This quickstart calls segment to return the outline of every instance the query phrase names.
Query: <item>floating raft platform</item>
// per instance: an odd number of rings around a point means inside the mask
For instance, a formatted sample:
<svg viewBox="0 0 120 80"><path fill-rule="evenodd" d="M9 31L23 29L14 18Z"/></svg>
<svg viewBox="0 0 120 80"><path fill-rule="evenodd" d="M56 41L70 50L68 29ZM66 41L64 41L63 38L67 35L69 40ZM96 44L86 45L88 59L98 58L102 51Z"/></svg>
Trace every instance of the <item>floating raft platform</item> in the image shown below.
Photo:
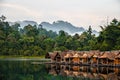
<svg viewBox="0 0 120 80"><path fill-rule="evenodd" d="M32 62L32 64L49 64L60 65L64 65L77 66L86 66L99 67L120 67L120 64L116 65L104 64L85 64L87 63L82 64L74 63L70 64L72 63L67 63L55 62Z"/></svg>

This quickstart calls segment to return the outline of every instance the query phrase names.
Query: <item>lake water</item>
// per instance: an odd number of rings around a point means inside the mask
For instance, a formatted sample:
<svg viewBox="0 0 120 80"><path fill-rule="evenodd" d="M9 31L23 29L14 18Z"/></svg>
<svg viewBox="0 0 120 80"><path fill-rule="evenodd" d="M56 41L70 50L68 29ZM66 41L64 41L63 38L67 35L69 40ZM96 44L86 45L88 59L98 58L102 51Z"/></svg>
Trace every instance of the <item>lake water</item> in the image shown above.
<svg viewBox="0 0 120 80"><path fill-rule="evenodd" d="M45 64L47 65L43 64L31 64L34 62L40 62L36 60L28 60L24 59L26 60L0 60L0 80L120 80L120 68L104 67L97 67L81 66L76 66L70 65L72 66L68 65L64 66L65 65L51 65Z"/></svg>

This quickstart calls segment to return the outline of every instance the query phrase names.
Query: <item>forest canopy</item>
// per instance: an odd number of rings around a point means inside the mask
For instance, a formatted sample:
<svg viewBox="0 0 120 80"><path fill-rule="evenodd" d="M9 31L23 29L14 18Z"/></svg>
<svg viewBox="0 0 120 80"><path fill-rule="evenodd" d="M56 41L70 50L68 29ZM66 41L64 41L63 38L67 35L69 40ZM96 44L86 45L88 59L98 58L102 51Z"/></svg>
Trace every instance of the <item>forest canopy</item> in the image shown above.
<svg viewBox="0 0 120 80"><path fill-rule="evenodd" d="M80 34L76 34L73 36L69 35L69 34L62 30L57 34L58 33L51 31L53 30L48 31L45 29L41 27L37 27L35 24L34 26L30 25L24 26L24 28L20 28L20 24L16 23L15 24L10 26L8 22L4 20L7 18L5 16L1 16L0 19L0 55L14 55L31 56L37 56L44 55L48 52L49 52L57 50L61 51L70 50L88 51L91 50L99 50L103 51L120 50L120 21L116 20L118 19L114 19L106 26L101 26L102 31L101 29L99 36L96 37L93 33L92 35L92 29L90 25L88 29L88 30L79 35Z"/></svg>

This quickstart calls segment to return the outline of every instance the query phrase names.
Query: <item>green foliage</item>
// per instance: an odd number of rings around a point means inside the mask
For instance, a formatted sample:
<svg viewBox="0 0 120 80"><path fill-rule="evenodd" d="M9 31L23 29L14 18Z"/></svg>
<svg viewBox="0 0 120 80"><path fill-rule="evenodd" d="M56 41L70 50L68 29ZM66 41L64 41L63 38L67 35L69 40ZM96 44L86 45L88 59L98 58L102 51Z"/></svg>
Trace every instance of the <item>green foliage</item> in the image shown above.
<svg viewBox="0 0 120 80"><path fill-rule="evenodd" d="M116 50L120 49L120 23L117 19L113 19L113 20L108 26L102 27L101 25L102 31L99 33L101 34L97 37L93 34L92 33L92 29L90 25L88 29L88 30L84 32L80 35L79 34L75 34L74 36L69 35L64 31L63 30L59 31L59 34L56 34L58 33L51 31L53 30L48 31L45 29L41 27L31 26L33 25L28 25L23 28L18 28L21 26L17 23L14 23L16 24L10 26L9 24L2 19L1 18L0 25L0 55L18 55L31 56L35 56L44 55L48 52L56 50L64 51L65 50L89 50L103 50L101 51L110 50Z"/></svg>
<svg viewBox="0 0 120 80"><path fill-rule="evenodd" d="M120 24L119 20L118 22L117 19L113 19L113 20L109 25L104 28L104 30L102 30L98 38L98 44L99 46L98 49L103 50L116 50L120 49L119 45L120 47L120 41L119 43L120 39L120 27L118 26L120 26L119 22ZM99 45L100 43L102 45Z"/></svg>

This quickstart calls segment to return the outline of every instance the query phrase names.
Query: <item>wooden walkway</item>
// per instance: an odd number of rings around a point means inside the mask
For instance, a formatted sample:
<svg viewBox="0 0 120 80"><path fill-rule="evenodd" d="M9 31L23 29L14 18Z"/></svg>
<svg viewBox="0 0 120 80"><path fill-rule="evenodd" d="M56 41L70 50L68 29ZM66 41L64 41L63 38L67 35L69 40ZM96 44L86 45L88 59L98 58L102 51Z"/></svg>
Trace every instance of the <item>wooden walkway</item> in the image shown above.
<svg viewBox="0 0 120 80"><path fill-rule="evenodd" d="M78 66L86 66L99 67L120 67L120 64L116 65L104 64L85 64L87 63L82 64L72 63L73 64L67 63L55 62L32 62L32 64L50 64L61 65L65 65Z"/></svg>

